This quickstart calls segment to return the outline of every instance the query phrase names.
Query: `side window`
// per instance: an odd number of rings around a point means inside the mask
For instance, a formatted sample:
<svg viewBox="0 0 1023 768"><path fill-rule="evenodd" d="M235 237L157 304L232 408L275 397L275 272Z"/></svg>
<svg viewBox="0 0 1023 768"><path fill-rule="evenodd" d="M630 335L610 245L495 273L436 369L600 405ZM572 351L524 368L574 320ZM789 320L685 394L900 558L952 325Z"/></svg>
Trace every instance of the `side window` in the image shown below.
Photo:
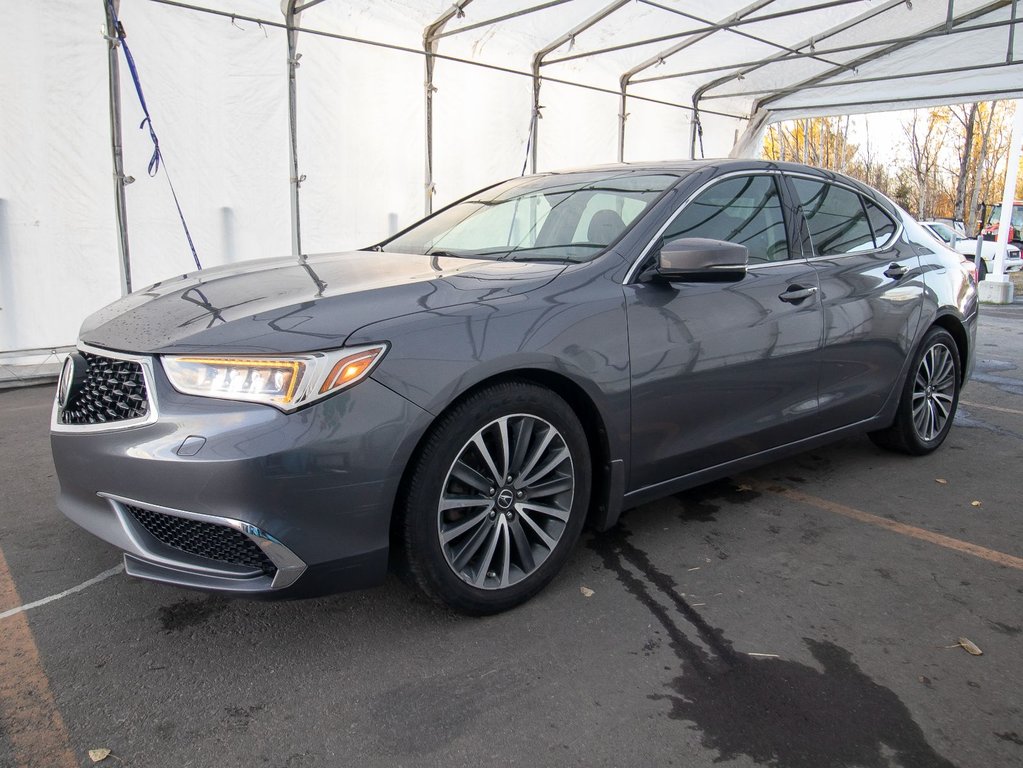
<svg viewBox="0 0 1023 768"><path fill-rule="evenodd" d="M676 217L667 228L663 240L668 241L686 237L710 238L745 245L749 251L750 264L787 260L789 252L783 215L775 178L769 174L731 178L714 185L693 199Z"/></svg>
<svg viewBox="0 0 1023 768"><path fill-rule="evenodd" d="M829 256L871 250L875 247L872 232L860 196L850 190L827 183L798 178L792 178L793 183L810 233L816 256Z"/></svg>
<svg viewBox="0 0 1023 768"><path fill-rule="evenodd" d="M897 229L895 223L887 213L868 199L864 197L864 203L873 232L877 248L883 248L889 244ZM943 227L942 238L947 237L946 243L951 241L951 232Z"/></svg>

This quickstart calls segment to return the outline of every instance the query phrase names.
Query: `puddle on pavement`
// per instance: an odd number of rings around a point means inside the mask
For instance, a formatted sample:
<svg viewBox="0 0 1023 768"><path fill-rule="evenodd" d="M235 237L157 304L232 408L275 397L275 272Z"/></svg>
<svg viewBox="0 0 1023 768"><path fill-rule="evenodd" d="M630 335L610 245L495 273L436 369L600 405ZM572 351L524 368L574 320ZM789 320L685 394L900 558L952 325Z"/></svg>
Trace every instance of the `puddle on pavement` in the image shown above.
<svg viewBox="0 0 1023 768"><path fill-rule="evenodd" d="M621 524L588 543L607 567L665 630L682 672L665 685L666 691L651 694L650 698L670 703L669 717L689 724L700 733L703 746L718 753L715 762L747 756L757 764L790 768L843 768L854 765L866 768L954 768L954 764L937 753L928 743L909 711L893 691L875 682L859 668L848 651L827 640L802 638L818 666L782 659L753 657L736 651L722 631L711 626L678 592L673 577L656 569L646 554L631 543L631 534Z"/></svg>

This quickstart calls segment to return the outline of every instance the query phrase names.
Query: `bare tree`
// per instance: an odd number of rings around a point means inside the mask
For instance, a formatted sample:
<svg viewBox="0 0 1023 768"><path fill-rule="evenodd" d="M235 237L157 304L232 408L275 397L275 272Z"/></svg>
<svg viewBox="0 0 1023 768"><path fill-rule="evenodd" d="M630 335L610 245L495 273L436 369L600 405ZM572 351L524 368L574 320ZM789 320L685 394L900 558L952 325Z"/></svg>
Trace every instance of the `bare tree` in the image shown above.
<svg viewBox="0 0 1023 768"><path fill-rule="evenodd" d="M964 133L962 142L957 147L958 151L959 165L954 198L953 218L965 221L964 213L967 190L972 163L975 126L978 108L978 103L949 108L950 113L961 125Z"/></svg>
<svg viewBox="0 0 1023 768"><path fill-rule="evenodd" d="M919 110L914 110L910 119L903 123L903 130L908 143L911 162L910 166L916 186L917 208L916 215L922 219L931 216L932 194L939 156L946 134L947 117L943 116L939 110L931 109L922 118Z"/></svg>

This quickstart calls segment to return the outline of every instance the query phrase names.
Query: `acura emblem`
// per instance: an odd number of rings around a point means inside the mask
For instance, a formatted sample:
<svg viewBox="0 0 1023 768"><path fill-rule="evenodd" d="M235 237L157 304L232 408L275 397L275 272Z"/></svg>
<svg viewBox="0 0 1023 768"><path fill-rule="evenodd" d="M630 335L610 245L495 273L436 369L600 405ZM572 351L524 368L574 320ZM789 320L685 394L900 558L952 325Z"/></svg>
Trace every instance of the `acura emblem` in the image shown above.
<svg viewBox="0 0 1023 768"><path fill-rule="evenodd" d="M58 382L57 397L58 406L63 409L72 398L78 388L81 384L85 374L87 364L84 358L77 352L72 352L65 360Z"/></svg>

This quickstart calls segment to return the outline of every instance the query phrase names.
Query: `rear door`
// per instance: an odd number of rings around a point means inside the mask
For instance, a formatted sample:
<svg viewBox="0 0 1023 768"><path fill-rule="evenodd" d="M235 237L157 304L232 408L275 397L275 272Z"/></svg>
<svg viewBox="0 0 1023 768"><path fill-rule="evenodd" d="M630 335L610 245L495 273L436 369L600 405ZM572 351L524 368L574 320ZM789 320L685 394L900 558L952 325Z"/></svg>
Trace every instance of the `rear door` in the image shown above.
<svg viewBox="0 0 1023 768"><path fill-rule="evenodd" d="M683 237L703 237L740 243L750 250L750 266L744 278L734 282L667 282L655 277L634 277L625 284L631 364L633 430L630 490L636 490L803 438L816 432L818 371L822 324L817 273L793 241L791 229L797 217L780 194L779 174L750 172L730 175L703 187L673 215L635 273L654 263L663 242Z"/></svg>
<svg viewBox="0 0 1023 768"><path fill-rule="evenodd" d="M826 431L865 420L877 414L894 388L916 338L921 316L924 285L918 256L912 246L904 242L897 219L868 196L839 182L810 176L788 175L789 185L805 221L820 282L820 301L824 316L824 338L820 384L821 431Z"/></svg>

